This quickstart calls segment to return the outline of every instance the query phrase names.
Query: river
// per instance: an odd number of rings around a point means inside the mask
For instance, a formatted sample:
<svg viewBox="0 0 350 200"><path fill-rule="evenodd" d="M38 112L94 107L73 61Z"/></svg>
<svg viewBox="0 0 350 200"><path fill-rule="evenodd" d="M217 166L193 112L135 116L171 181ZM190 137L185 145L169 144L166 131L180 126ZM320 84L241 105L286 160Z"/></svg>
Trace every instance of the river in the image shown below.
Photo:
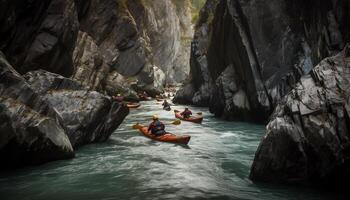
<svg viewBox="0 0 350 200"><path fill-rule="evenodd" d="M34 167L29 167L0 174L0 199L31 199L35 200L48 199L52 200L59 199L82 199L86 200L95 199L233 199L342 199L342 197L311 189L299 188L284 186L254 184L248 179L250 167L256 150L264 132L264 126L247 123L223 121L215 118L203 108L190 108L196 112L204 112L205 118L202 125L185 122L178 126L172 125L166 126L169 132L192 135L188 146L177 145L153 141L143 136L136 130L130 129L135 122L148 123L152 114L158 114L164 122L174 120L173 112L162 111L160 104L154 101L143 102L141 107L132 111L121 126L115 132L107 142L98 144L91 144L76 150L76 158L69 160L57 161ZM183 106L171 107L180 110L184 108Z"/></svg>

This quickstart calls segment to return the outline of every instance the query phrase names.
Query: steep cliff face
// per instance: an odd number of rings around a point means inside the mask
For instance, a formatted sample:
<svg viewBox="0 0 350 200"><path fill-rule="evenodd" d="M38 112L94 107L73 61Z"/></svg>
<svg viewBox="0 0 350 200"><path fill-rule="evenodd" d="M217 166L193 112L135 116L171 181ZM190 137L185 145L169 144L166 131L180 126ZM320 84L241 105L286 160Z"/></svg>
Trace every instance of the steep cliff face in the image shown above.
<svg viewBox="0 0 350 200"><path fill-rule="evenodd" d="M0 33L1 38L0 45L0 50L4 52L10 62L21 74L36 69L42 69L68 76L72 74L73 69L71 56L75 45L76 38L78 31L78 21L76 8L74 0L25 1L17 0L13 1L0 1L0 26L1 24Z"/></svg>
<svg viewBox="0 0 350 200"><path fill-rule="evenodd" d="M113 94L118 91L108 89L121 87L125 89L120 92L130 91L126 85L135 84L134 88L150 90L150 93L160 93L165 83L174 83L183 81L187 78L189 71L188 59L189 55L189 39L193 35L191 20L190 1L184 0L177 1L165 0L160 1L140 0L66 0L26 1L0 1L1 11L0 19L1 27L0 33L2 38L0 47L16 70L22 74L32 70L42 69L73 78L82 84L92 89ZM105 80L118 80L118 82Z"/></svg>
<svg viewBox="0 0 350 200"><path fill-rule="evenodd" d="M187 90L194 89L185 93L192 94L185 98L181 90L176 100L180 102L185 101L200 105L208 105L211 111L222 118L255 121L262 122L266 120L279 100L291 89L301 76L308 73L320 60L341 50L349 39L348 25L350 17L347 11L349 7L349 1L322 1L316 0L307 2L295 1L276 0L266 3L260 0L249 1L225 0L217 4L214 15L206 13L213 13L211 8L205 7L201 14L208 17L205 24L212 20L211 31L209 31L209 41L202 48L203 42L195 38L192 44L191 63L192 82L190 86L186 86ZM203 29L200 23L195 33ZM193 76L201 74L200 78Z"/></svg>
<svg viewBox="0 0 350 200"><path fill-rule="evenodd" d="M73 149L64 130L55 119L58 115L52 107L30 88L30 86L20 74L16 72L13 68L7 61L1 51L0 53L0 142L0 158L2 164L0 168L4 168L20 166L28 164L37 164L53 160L72 158L74 155Z"/></svg>
<svg viewBox="0 0 350 200"><path fill-rule="evenodd" d="M1 133L0 152L2 161L8 166L19 166L27 164L37 164L52 160L74 157L73 148L89 143L105 141L123 120L128 113L128 109L125 105L112 101L108 95L119 93L126 95L128 100L138 100L134 90L145 90L153 96L161 92L165 83L172 83L184 80L188 76L189 66L186 62L188 55L188 43L183 42L192 35L190 2L185 0L178 1L164 0L160 1L142 0L49 0L45 1L19 0L2 0L0 4L0 50L6 55L0 54L0 117Z"/></svg>
<svg viewBox="0 0 350 200"><path fill-rule="evenodd" d="M186 83L184 87L180 89L174 99L174 102L185 104L193 104L201 106L208 106L210 97L210 90L212 83L208 69L207 50L208 52L209 42L212 32L212 22L215 10L217 5L220 1L211 0L207 0L200 12L198 21L195 27L195 31L192 43L191 43L190 66L190 82Z"/></svg>
<svg viewBox="0 0 350 200"><path fill-rule="evenodd" d="M186 78L189 72L189 67L187 58L189 53L189 47L183 42L184 38L189 38L192 34L190 3L189 1L149 1L135 0L119 1L113 0L103 1L91 0L89 1L78 1L80 29L78 40L74 56L75 64L75 71L74 78L94 88L106 89L108 93L116 92L108 90L113 87L116 81L103 81L106 80L122 80L118 83L125 87L134 84L138 89L148 90L151 94L160 92L165 83L172 83L182 81Z"/></svg>
<svg viewBox="0 0 350 200"><path fill-rule="evenodd" d="M325 59L311 71L309 75L303 76L294 89L283 98L276 108L267 127L267 131L256 153L250 175L251 179L258 181L263 181L284 182L298 184L309 184L337 186L345 187L349 178L350 154L350 48L349 45L345 50L338 55Z"/></svg>
<svg viewBox="0 0 350 200"><path fill-rule="evenodd" d="M3 164L0 168L17 167L30 164L40 164L49 161L74 157L74 153L73 148L89 143L106 141L112 133L121 123L128 113L128 109L125 105L112 101L110 97L106 96L94 91L88 91L85 87L74 81L59 75L42 70L28 72L23 77L9 64L2 53L0 51L0 123L1 129L0 150L1 160Z"/></svg>

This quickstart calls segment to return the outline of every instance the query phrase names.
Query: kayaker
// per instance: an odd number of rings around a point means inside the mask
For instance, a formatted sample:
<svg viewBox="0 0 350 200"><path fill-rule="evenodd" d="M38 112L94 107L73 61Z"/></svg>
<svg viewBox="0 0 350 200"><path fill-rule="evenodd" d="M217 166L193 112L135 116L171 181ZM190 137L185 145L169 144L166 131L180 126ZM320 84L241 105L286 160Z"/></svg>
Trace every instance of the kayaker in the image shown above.
<svg viewBox="0 0 350 200"><path fill-rule="evenodd" d="M147 100L149 98L147 93L144 91L142 93L141 91L138 95L141 100Z"/></svg>
<svg viewBox="0 0 350 200"><path fill-rule="evenodd" d="M166 133L165 130L165 126L161 121L160 123L159 119L157 115L152 116L153 122L149 124L148 131L151 131L151 133L157 136L160 136L165 134Z"/></svg>
<svg viewBox="0 0 350 200"><path fill-rule="evenodd" d="M163 105L162 103L163 109L164 110L170 111L171 109L170 104L166 101L168 100L164 100Z"/></svg>
<svg viewBox="0 0 350 200"><path fill-rule="evenodd" d="M192 113L192 112L186 107L184 111L181 113L180 113L184 118L188 118L191 117Z"/></svg>
<svg viewBox="0 0 350 200"><path fill-rule="evenodd" d="M121 94L118 93L117 96L113 96L113 98L115 101L122 102L124 99L123 95L122 97Z"/></svg>
<svg viewBox="0 0 350 200"><path fill-rule="evenodd" d="M149 95L145 92L147 91L143 91L142 96L144 96L146 99L148 96Z"/></svg>

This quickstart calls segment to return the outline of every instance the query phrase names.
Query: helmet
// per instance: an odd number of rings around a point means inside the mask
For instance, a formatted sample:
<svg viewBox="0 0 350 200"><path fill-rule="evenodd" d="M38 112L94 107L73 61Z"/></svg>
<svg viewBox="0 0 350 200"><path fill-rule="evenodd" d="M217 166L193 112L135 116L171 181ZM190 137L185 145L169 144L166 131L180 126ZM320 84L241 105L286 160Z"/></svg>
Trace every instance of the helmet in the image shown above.
<svg viewBox="0 0 350 200"><path fill-rule="evenodd" d="M152 118L154 120L158 120L160 118L156 115L153 115Z"/></svg>

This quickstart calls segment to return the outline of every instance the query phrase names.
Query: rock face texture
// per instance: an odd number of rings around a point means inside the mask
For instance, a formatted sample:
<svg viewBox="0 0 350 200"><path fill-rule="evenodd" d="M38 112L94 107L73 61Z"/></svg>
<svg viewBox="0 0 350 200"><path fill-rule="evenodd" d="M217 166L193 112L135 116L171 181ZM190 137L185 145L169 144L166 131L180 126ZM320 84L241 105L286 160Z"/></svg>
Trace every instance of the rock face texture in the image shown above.
<svg viewBox="0 0 350 200"><path fill-rule="evenodd" d="M0 43L0 48L17 71L22 74L32 70L42 69L68 77L72 78L91 89L110 94L113 92L130 93L130 84L137 85L133 88L150 90L150 93L161 92L165 83L171 84L184 81L189 73L189 65L188 61L190 48L190 39L193 35L191 20L191 6L190 1L186 0L173 1L169 0L153 1L145 0L75 0L19 1L5 0L0 2L1 13L0 18L0 35L2 39ZM123 89L115 91L109 88L123 88Z"/></svg>
<svg viewBox="0 0 350 200"><path fill-rule="evenodd" d="M263 181L284 182L302 184L315 184L337 186L347 183L350 177L350 80L350 47L348 46L344 51L333 57L326 58L307 75L302 76L294 89L286 95L276 108L267 127L267 131L256 153L250 176L252 180Z"/></svg>
<svg viewBox="0 0 350 200"><path fill-rule="evenodd" d="M6 60L0 51L0 141L0 156L1 164L0 168L6 168L20 166L30 164L38 164L49 161L54 160L70 158L74 156L73 148L64 130L55 119L56 112L32 90L27 82L14 70Z"/></svg>
<svg viewBox="0 0 350 200"><path fill-rule="evenodd" d="M47 0L43 1L21 0L1 0L0 5L0 52L1 69L0 86L0 123L1 127L0 154L2 161L9 166L19 166L27 164L37 164L52 160L74 157L73 148L89 143L105 141L119 125L128 113L126 106L112 101L108 95L124 94L126 100L137 100L136 90L145 90L152 96L161 93L165 84L175 83L185 80L189 72L189 39L192 35L190 1L186 0L173 1L169 0L154 1L146 0Z"/></svg>
<svg viewBox="0 0 350 200"><path fill-rule="evenodd" d="M73 70L72 59L72 55L75 44L76 38L79 28L76 8L73 0L24 1L17 1L5 0L0 2L0 26L1 24L0 33L1 38L0 45L0 50L4 52L10 62L18 72L23 73L37 69L42 69L68 76L72 74Z"/></svg>
<svg viewBox="0 0 350 200"><path fill-rule="evenodd" d="M201 13L200 19L197 25L191 51L191 68L192 80L184 88L175 98L175 102L188 102L196 105L209 106L211 112L222 118L232 120L243 120L261 122L265 122L280 99L289 92L302 75L308 74L315 64L324 58L340 51L349 40L349 25L350 17L348 13L350 1L346 0L336 1L329 0L325 1L313 0L306 3L301 1L274 0L267 3L261 0L248 1L232 0L217 1L213 0L208 0Z"/></svg>
<svg viewBox="0 0 350 200"><path fill-rule="evenodd" d="M108 1L88 0L90 1L77 1L80 26L80 31L78 37L78 43L75 49L74 54L75 72L73 78L95 89L104 90L110 94L115 94L110 89L115 87L116 79L122 88L127 89L131 85L135 85L135 88L146 90L150 93L160 93L165 83L173 83L182 81L188 76L189 70L188 58L189 56L189 39L192 35L190 1L172 1L168 0L156 1L129 0L125 1L107 0ZM121 93L126 93L121 88Z"/></svg>
<svg viewBox="0 0 350 200"><path fill-rule="evenodd" d="M53 107L60 117L60 121L63 126L64 127L73 147L75 147L94 142L101 142L107 140L114 130L118 127L129 112L128 108L124 105L111 100L110 98L95 91L87 91L79 84L69 79L56 74L50 73L42 70L29 72L23 76L34 90L41 95L44 100L52 107Z"/></svg>
<svg viewBox="0 0 350 200"><path fill-rule="evenodd" d="M70 158L74 156L73 148L86 144L96 142L101 142L107 140L111 134L120 124L129 112L128 108L124 105L113 101L107 96L101 94L95 91L90 91L78 83L68 78L42 70L34 71L26 73L23 77L12 68L1 52L0 59L0 125L2 128L0 130L0 152L2 163L4 163L0 168L16 167L31 164L38 164L53 160Z"/></svg>
<svg viewBox="0 0 350 200"><path fill-rule="evenodd" d="M177 94L174 98L174 102L185 104L194 104L200 106L209 106L210 90L212 83L208 69L207 51L208 49L211 34L212 30L212 22L215 10L217 5L219 1L207 0L200 12L199 18L197 23L195 27L195 31L192 43L191 44L190 65L191 67L190 78L190 82L180 89Z"/></svg>

